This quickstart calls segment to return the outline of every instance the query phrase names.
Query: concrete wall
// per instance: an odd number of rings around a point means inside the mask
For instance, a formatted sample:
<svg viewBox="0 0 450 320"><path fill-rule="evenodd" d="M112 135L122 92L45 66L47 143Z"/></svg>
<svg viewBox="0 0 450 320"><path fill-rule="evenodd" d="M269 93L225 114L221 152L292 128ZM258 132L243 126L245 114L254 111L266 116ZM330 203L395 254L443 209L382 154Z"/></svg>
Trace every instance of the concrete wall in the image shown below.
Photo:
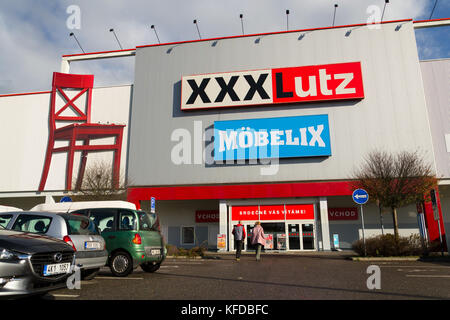
<svg viewBox="0 0 450 320"><path fill-rule="evenodd" d="M195 223L195 214L196 210L219 210L219 201L215 200L191 200L189 201L157 201L156 206L156 211L160 217L161 229L163 236L167 243L174 245L178 247L191 248L207 242L208 247L213 248L217 248L217 235L219 232L219 223ZM194 226L196 236L194 245L187 245L182 243L181 238L181 228L184 226ZM143 210L150 211L150 201L142 201L141 206Z"/></svg>
<svg viewBox="0 0 450 320"><path fill-rule="evenodd" d="M450 179L450 59L443 60L421 61L420 65L421 69L424 86L428 112L433 142L438 178Z"/></svg>
<svg viewBox="0 0 450 320"><path fill-rule="evenodd" d="M0 193L2 197L9 196L5 193L16 192L37 191L40 182L48 140L49 127L50 93L0 97L0 109L2 113L0 120L0 150L2 150L0 172ZM91 116L93 123L103 123L128 124L131 101L132 86L117 86L119 87L97 88L93 89ZM67 154L61 153L53 155L45 190L65 190L65 183ZM97 153L89 153L87 166L97 161L112 161L112 151ZM125 174L127 152L128 126L124 130L123 145L121 160L121 172ZM75 179L81 153L76 154L74 165L74 177ZM113 139L103 139L103 142L111 143Z"/></svg>
<svg viewBox="0 0 450 320"><path fill-rule="evenodd" d="M343 220L345 221L330 220L330 236L332 242L333 240L333 234L339 234L340 248L346 249L350 249L353 242L362 238L362 223L360 206L355 204L350 197L328 197L328 208L336 208L340 207L345 208L350 207L354 207L358 208L358 220ZM417 211L415 205L411 205L397 210L399 222L399 232L400 236L408 236L412 234L419 234L417 218ZM365 235L366 239L377 235L381 234L381 222L378 207L372 203L363 206ZM382 209L382 216L385 233L394 233L392 215L389 209Z"/></svg>
<svg viewBox="0 0 450 320"><path fill-rule="evenodd" d="M129 174L134 186L275 182L348 179L353 169L368 152L376 148L392 151L419 149L424 152L427 160L434 165L432 144L415 38L412 23L406 22L400 25L393 23L383 24L380 29L369 30L366 26L281 34L138 48L136 56L135 85L131 120ZM348 62L361 61L365 97L362 101L334 101L330 102L220 109L184 112L180 111L180 80L186 75ZM217 120L227 120L307 115L328 114L329 118L332 156L320 157L281 159L278 172L274 175L260 175L261 164L205 165L204 161L194 158L195 150L203 147L202 134ZM173 148L181 142L171 139L174 129L186 129L191 136L187 152L191 152L188 163L177 165L173 163L171 155ZM194 134L194 121L201 121L201 128Z"/></svg>

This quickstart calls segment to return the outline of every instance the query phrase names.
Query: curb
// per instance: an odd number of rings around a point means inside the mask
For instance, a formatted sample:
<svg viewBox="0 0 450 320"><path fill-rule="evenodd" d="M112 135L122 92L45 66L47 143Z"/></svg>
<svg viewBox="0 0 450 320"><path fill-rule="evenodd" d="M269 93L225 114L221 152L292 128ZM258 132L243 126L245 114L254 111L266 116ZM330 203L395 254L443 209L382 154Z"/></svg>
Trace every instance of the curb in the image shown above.
<svg viewBox="0 0 450 320"><path fill-rule="evenodd" d="M166 256L166 258L173 259L201 259L204 257L198 256L191 257L185 256Z"/></svg>
<svg viewBox="0 0 450 320"><path fill-rule="evenodd" d="M350 257L349 259L353 261L375 261L394 262L415 261L419 261L421 257L415 256L411 256L413 257Z"/></svg>

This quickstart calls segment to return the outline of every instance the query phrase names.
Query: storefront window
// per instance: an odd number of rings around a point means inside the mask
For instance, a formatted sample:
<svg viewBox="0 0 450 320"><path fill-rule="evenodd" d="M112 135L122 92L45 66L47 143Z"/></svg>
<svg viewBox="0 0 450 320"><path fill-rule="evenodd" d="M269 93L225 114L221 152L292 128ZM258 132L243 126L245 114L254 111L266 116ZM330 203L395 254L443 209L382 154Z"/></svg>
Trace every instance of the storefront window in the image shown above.
<svg viewBox="0 0 450 320"><path fill-rule="evenodd" d="M182 227L182 238L183 244L194 244L194 233L195 235L194 227Z"/></svg>

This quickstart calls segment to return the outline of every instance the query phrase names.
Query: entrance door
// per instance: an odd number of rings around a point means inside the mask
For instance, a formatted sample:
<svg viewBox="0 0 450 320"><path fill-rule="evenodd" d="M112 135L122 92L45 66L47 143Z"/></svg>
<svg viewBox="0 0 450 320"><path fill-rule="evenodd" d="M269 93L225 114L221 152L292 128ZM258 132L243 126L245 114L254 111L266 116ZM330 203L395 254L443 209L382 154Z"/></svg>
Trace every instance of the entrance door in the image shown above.
<svg viewBox="0 0 450 320"><path fill-rule="evenodd" d="M247 238L245 250L256 250L256 245L253 245L251 242L251 237L254 226L254 225L247 224L246 227L246 232Z"/></svg>
<svg viewBox="0 0 450 320"><path fill-rule="evenodd" d="M315 248L315 235L314 226L313 222L308 224L304 223L303 225L302 223L302 240L303 250L314 250Z"/></svg>
<svg viewBox="0 0 450 320"><path fill-rule="evenodd" d="M300 230L300 225L298 224L288 224L288 229L289 249L292 250L299 250L301 249L300 238L301 231Z"/></svg>
<svg viewBox="0 0 450 320"><path fill-rule="evenodd" d="M286 250L286 249L285 245L283 248L282 244L277 241L279 237L279 235L285 234L285 223L283 222L277 222L275 223L261 223L262 228L263 226L264 233L266 237L266 246L264 246L265 251L266 250ZM270 242L272 243L270 246Z"/></svg>

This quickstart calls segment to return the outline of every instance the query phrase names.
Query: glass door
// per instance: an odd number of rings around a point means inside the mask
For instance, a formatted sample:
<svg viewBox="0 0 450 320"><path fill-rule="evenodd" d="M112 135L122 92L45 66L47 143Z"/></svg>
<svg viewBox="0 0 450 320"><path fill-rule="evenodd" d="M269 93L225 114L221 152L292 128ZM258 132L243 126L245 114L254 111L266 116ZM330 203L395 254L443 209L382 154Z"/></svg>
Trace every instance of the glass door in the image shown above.
<svg viewBox="0 0 450 320"><path fill-rule="evenodd" d="M249 251L256 250L256 245L252 245L251 243L251 239L252 233L254 226L253 224L247 224L246 226L245 224L246 230L247 240L245 244L245 249L246 251L251 250Z"/></svg>
<svg viewBox="0 0 450 320"><path fill-rule="evenodd" d="M315 238L314 223L303 223L302 226L302 234L301 232L302 238L302 249L305 250L314 250L315 248Z"/></svg>
<svg viewBox="0 0 450 320"><path fill-rule="evenodd" d="M272 222L270 223L261 223L262 228L263 226L264 233L266 237L266 246L264 246L265 251L266 250L286 250L282 243L278 241L279 235L281 235L285 234L285 223L283 222Z"/></svg>
<svg viewBox="0 0 450 320"><path fill-rule="evenodd" d="M300 238L300 225L298 224L288 224L288 229L289 249L292 250L299 250L301 249Z"/></svg>

